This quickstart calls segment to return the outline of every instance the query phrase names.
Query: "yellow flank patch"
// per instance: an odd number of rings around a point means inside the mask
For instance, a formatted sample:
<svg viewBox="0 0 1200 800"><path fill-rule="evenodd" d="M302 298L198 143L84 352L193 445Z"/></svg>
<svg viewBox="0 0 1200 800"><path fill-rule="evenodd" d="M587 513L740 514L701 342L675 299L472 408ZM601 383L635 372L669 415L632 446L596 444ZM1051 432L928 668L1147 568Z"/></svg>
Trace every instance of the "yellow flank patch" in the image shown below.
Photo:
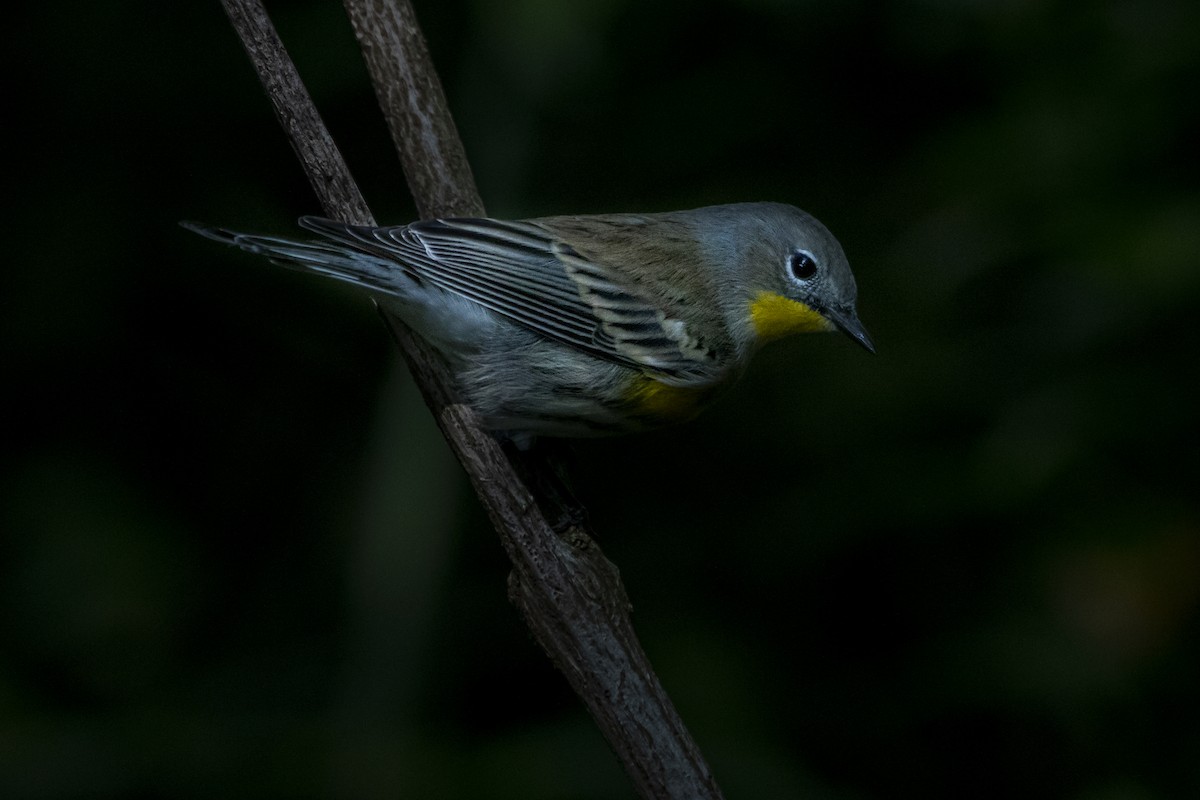
<svg viewBox="0 0 1200 800"><path fill-rule="evenodd" d="M707 388L694 388L670 386L647 376L642 376L634 380L628 391L627 398L638 414L668 422L683 422L694 418L702 409L705 402L713 392Z"/></svg>
<svg viewBox="0 0 1200 800"><path fill-rule="evenodd" d="M771 292L762 292L751 302L750 311L755 331L760 340L766 341L797 333L832 330L833 325L818 312L805 304Z"/></svg>

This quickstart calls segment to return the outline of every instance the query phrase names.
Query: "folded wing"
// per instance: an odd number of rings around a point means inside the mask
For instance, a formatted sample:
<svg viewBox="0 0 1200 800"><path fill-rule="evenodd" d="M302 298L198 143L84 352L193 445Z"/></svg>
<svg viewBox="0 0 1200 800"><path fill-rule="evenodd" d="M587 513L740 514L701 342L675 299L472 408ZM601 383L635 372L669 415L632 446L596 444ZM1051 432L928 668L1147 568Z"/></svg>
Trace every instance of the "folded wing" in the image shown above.
<svg viewBox="0 0 1200 800"><path fill-rule="evenodd" d="M316 217L302 217L301 226L365 254L399 262L413 278L471 300L539 334L603 359L648 371L675 385L700 384L714 379L723 371L715 354L697 350L683 320L672 318L663 307L609 266L589 260L567 242L534 223L475 219L428 220L405 226L379 228L347 225Z"/></svg>

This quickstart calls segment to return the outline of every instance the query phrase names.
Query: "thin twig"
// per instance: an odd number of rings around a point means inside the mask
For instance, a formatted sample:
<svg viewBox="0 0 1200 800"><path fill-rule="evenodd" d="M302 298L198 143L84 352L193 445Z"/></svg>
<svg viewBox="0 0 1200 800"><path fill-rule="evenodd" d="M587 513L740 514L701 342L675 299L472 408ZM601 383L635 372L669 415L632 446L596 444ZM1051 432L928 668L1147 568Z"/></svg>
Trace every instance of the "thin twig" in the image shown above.
<svg viewBox="0 0 1200 800"><path fill-rule="evenodd" d="M347 0L344 4L363 52L377 97L386 119L421 218L484 216L484 209L463 146L450 113L444 93L410 3L385 0Z"/></svg>
<svg viewBox="0 0 1200 800"><path fill-rule="evenodd" d="M386 317L445 436L467 472L514 565L509 591L535 636L583 700L644 798L721 798L721 794L705 762L661 686L635 636L628 615L629 603L616 570L580 525L570 525L560 537L549 526L533 496L493 437L481 429L473 412L455 399L451 380L436 355L397 320ZM483 209L425 44L408 0L344 0L422 215L482 215ZM259 0L221 0L247 50L327 214L341 220L368 223L372 217L300 81ZM536 485L554 485L546 465L530 462L521 465Z"/></svg>

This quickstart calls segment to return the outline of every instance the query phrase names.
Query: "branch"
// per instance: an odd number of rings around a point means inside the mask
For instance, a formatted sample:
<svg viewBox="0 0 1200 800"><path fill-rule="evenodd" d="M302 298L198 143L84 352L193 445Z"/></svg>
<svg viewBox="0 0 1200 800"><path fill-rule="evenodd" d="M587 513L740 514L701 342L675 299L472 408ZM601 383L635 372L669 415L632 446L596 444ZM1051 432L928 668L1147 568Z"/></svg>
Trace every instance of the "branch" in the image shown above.
<svg viewBox="0 0 1200 800"><path fill-rule="evenodd" d="M473 411L456 399L451 378L435 353L396 319L384 315L449 444L464 467L513 564L509 592L536 638L583 700L643 798L721 798L721 794L705 762L661 686L635 636L629 618L629 602L616 570L581 526L574 523L558 536L547 522L538 503L557 508L566 519L583 519L582 510L562 507L561 498L531 492L495 439L481 428ZM408 0L344 0L421 215L483 215L483 209L427 49ZM318 115L259 0L222 0L327 215L341 220L369 224L374 222L338 151ZM549 465L527 459L519 467L533 486L555 486Z"/></svg>
<svg viewBox="0 0 1200 800"><path fill-rule="evenodd" d="M345 7L362 50L378 100L385 117L421 218L484 216L484 208L440 82L410 3L406 0L345 0Z"/></svg>

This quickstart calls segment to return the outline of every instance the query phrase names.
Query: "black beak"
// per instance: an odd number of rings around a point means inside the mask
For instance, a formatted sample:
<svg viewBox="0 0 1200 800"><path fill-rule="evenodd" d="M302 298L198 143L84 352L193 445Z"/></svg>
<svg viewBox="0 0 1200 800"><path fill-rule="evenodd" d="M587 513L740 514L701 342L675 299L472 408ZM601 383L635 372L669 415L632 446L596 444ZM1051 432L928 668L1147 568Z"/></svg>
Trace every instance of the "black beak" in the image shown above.
<svg viewBox="0 0 1200 800"><path fill-rule="evenodd" d="M876 352L873 341L851 307L843 310L829 309L824 311L824 315L840 330L858 343L872 354Z"/></svg>

